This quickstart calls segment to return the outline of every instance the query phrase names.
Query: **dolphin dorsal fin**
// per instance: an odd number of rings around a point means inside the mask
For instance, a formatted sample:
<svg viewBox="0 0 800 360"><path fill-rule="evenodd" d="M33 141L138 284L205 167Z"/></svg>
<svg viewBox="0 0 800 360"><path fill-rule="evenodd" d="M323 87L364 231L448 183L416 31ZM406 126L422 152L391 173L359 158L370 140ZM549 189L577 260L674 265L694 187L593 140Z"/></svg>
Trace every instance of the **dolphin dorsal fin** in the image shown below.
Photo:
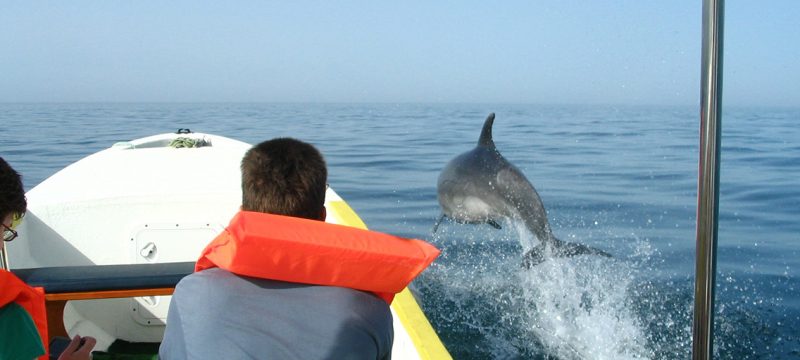
<svg viewBox="0 0 800 360"><path fill-rule="evenodd" d="M495 116L495 113L490 113L485 121L478 143L479 146L489 146L494 147L494 143L492 137L492 127Z"/></svg>

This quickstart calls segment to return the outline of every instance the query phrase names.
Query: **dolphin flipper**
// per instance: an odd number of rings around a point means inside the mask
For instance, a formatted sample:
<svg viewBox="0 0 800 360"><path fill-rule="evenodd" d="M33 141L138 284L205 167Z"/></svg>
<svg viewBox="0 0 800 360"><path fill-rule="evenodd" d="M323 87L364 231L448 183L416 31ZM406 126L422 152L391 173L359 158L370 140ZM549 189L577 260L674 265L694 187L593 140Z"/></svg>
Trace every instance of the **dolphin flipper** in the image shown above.
<svg viewBox="0 0 800 360"><path fill-rule="evenodd" d="M432 234L435 234L439 226L445 217L446 215L442 213L434 225L433 229L432 230Z"/></svg>
<svg viewBox="0 0 800 360"><path fill-rule="evenodd" d="M494 220L490 219L485 222L494 228L497 229L502 229L501 225L497 222Z"/></svg>

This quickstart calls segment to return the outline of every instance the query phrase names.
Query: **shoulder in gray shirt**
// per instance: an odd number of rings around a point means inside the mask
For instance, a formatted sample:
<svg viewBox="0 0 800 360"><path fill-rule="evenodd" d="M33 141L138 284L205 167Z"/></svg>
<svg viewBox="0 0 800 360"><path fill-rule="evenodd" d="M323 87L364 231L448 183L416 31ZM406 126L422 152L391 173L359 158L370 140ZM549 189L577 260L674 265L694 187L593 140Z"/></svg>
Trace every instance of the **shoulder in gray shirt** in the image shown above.
<svg viewBox="0 0 800 360"><path fill-rule="evenodd" d="M299 284L238 276L218 267L186 276L177 286L170 305L166 330L159 355L163 359L376 359L390 359L393 339L392 317L387 303L372 294L347 288Z"/></svg>

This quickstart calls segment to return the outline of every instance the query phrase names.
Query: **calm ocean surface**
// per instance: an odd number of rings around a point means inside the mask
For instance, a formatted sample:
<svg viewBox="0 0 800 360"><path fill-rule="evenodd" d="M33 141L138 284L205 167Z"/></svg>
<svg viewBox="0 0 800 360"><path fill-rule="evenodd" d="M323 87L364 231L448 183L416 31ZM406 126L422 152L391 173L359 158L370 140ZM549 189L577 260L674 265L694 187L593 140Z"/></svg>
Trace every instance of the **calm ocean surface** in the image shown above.
<svg viewBox="0 0 800 360"><path fill-rule="evenodd" d="M61 168L116 142L187 128L255 143L277 136L291 136L311 142L321 148L330 166L330 183L374 230L430 240L443 250L441 258L414 283L414 290L431 321L455 359L681 359L690 357L693 285L699 109L691 107L622 107L604 106L347 104L339 105L279 104L0 104L0 154L22 173L28 190ZM715 353L721 359L800 359L800 179L800 109L724 109L723 120ZM494 140L502 154L524 172L537 189L547 209L554 232L560 239L584 243L611 252L615 258L580 257L548 261L530 270L520 269L520 242L532 236L510 222L499 231L487 226L444 223L435 235L430 230L439 213L435 185L440 170L455 155L474 147L487 113L495 112Z"/></svg>

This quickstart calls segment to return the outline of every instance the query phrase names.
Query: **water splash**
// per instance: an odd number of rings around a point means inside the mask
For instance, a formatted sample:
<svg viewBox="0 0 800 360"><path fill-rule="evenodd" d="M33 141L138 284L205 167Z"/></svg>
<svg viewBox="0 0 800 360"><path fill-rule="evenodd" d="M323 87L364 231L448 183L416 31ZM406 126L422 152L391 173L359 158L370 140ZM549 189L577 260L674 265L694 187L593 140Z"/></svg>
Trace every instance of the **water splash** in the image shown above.
<svg viewBox="0 0 800 360"><path fill-rule="evenodd" d="M632 310L630 297L632 278L629 268L617 261L588 256L570 258L552 258L533 268L519 273L522 295L527 305L523 310L527 326L520 331L528 331L542 343L547 353L562 359L640 359L653 357L646 347L646 338L641 323Z"/></svg>
<svg viewBox="0 0 800 360"><path fill-rule="evenodd" d="M521 255L532 236L520 226L511 226L500 232L483 227L469 227L469 233L452 225L443 229L434 240L443 250L442 256L416 283L426 295L423 304L446 343L456 345L449 348L455 358L482 358L505 359L511 358L572 359L640 359L653 357L653 352L649 350L645 327L637 316L631 300L636 269L620 260L589 256L566 258L551 258L530 270L521 267Z"/></svg>

